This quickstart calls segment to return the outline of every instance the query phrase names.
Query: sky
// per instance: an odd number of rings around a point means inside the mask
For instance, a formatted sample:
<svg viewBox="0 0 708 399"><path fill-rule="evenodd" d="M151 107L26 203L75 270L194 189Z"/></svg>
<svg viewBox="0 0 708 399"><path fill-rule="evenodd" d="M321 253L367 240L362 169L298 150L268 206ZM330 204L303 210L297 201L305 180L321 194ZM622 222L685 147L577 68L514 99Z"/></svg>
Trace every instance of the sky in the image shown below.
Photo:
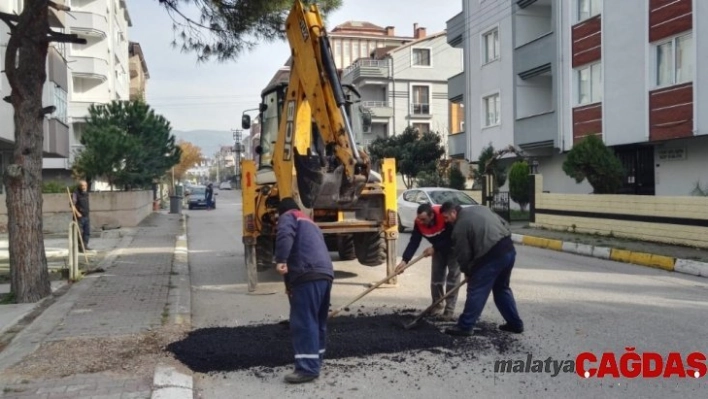
<svg viewBox="0 0 708 399"><path fill-rule="evenodd" d="M129 40L139 42L145 56L150 77L147 83L146 95L148 103L160 114L169 120L174 130L214 130L227 131L240 128L241 111L257 107L261 91L287 59L289 48L287 42L265 43L250 53L244 53L238 60L225 63L214 61L198 64L194 53L184 53L170 46L173 36L171 17L159 6L158 0L128 0L127 4L133 25L129 31ZM326 25L328 29L349 20L367 21L383 27L395 26L397 35L412 36L414 22L427 29L428 34L440 32L446 28L446 22L462 10L462 0L443 0L434 2L429 0L344 0L341 8L329 16Z"/></svg>

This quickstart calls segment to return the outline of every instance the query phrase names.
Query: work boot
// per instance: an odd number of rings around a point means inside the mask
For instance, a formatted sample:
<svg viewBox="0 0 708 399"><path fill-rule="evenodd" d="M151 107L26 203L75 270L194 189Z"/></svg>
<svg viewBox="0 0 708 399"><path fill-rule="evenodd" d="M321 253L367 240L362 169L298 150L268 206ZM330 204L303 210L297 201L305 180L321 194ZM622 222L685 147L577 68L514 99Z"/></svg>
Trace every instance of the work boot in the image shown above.
<svg viewBox="0 0 708 399"><path fill-rule="evenodd" d="M469 330L465 330L461 328L457 325L456 325L449 328L445 329L445 333L449 335L456 336L462 336L469 337L474 335L474 333L472 329Z"/></svg>
<svg viewBox="0 0 708 399"><path fill-rule="evenodd" d="M499 330L500 330L517 334L520 334L524 332L524 328L523 327L519 327L511 326L510 324L506 323L505 324L498 326Z"/></svg>
<svg viewBox="0 0 708 399"><path fill-rule="evenodd" d="M296 371L289 374L285 375L284 380L291 384L296 384L309 382L314 380L319 377L316 375L310 375L304 374Z"/></svg>
<svg viewBox="0 0 708 399"><path fill-rule="evenodd" d="M451 321L455 321L454 311L446 310L444 312L439 318L440 321L444 321L448 322Z"/></svg>

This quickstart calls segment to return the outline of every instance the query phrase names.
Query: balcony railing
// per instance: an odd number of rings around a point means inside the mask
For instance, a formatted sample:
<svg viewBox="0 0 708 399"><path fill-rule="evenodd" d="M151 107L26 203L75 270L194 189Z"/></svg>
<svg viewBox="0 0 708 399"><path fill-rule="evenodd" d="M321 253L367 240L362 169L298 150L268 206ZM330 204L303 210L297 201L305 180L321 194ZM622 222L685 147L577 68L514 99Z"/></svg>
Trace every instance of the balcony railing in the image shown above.
<svg viewBox="0 0 708 399"><path fill-rule="evenodd" d="M362 103L361 103L364 107L371 108L385 108L390 107L390 103L387 101L362 101Z"/></svg>
<svg viewBox="0 0 708 399"><path fill-rule="evenodd" d="M73 10L71 13L72 17L71 26L72 31L76 31L93 36L106 38L109 28L108 19L104 16L97 13Z"/></svg>
<svg viewBox="0 0 708 399"><path fill-rule="evenodd" d="M410 113L413 115L430 115L430 104L424 103L412 103L410 106Z"/></svg>
<svg viewBox="0 0 708 399"><path fill-rule="evenodd" d="M342 75L342 81L353 82L362 78L383 79L387 79L389 76L389 64L388 60L361 59L343 70Z"/></svg>

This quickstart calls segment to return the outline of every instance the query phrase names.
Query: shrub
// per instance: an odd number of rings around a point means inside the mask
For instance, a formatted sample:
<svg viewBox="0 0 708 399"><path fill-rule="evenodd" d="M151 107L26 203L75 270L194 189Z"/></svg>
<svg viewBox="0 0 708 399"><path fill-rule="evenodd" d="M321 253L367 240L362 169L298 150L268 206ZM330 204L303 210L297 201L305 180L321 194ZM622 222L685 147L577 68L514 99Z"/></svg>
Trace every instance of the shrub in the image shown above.
<svg viewBox="0 0 708 399"><path fill-rule="evenodd" d="M573 147L563 165L563 171L569 176L579 183L587 179L589 184L593 187L594 194L613 194L617 192L622 184L622 179L624 172L621 162L610 148L606 147L602 139L595 135L588 136Z"/></svg>
<svg viewBox="0 0 708 399"><path fill-rule="evenodd" d="M509 195L512 200L520 205L521 210L525 210L530 201L529 167L528 163L525 161L516 161L511 166L509 174Z"/></svg>

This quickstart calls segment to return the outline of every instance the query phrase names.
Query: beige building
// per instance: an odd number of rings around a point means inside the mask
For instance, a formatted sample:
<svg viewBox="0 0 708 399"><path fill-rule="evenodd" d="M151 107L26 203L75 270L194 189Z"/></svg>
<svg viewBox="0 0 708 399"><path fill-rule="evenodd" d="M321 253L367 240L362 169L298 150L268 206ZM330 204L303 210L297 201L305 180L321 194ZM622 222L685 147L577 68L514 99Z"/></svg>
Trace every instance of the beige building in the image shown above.
<svg viewBox="0 0 708 399"><path fill-rule="evenodd" d="M129 42L129 59L130 81L130 100L136 100L140 98L145 99L146 91L146 85L147 81L150 77L145 58L139 43L135 42Z"/></svg>

